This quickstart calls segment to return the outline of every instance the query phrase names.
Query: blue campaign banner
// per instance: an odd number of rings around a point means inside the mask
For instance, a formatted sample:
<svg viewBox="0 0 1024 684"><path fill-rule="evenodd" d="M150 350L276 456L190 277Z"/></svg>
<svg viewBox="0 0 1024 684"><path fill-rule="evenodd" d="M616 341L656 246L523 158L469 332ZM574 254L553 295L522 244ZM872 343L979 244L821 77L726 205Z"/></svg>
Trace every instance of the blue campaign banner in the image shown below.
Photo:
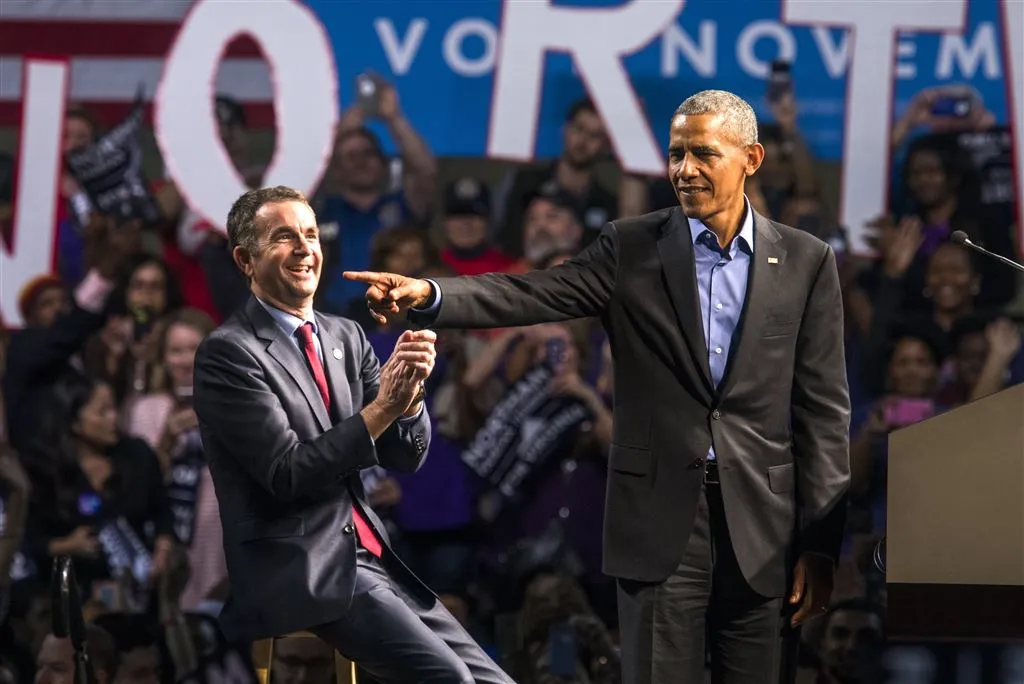
<svg viewBox="0 0 1024 684"><path fill-rule="evenodd" d="M765 100L766 71L771 60L790 55L801 129L818 158L836 160L842 153L850 34L848 30L785 25L781 0L764 0L726 3L719 0L688 0L674 21L644 47L624 60L631 84L643 104L653 134L662 150L667 142L667 124L673 110L688 95L706 88L728 89L749 100L764 120L770 118ZM354 102L356 76L367 69L379 73L396 84L405 113L438 155L483 157L487 152L497 54L503 14L501 0L339 2L335 0L306 0L327 29L336 55L342 107ZM896 44L896 83L877 82L880 103L892 89L896 116L919 90L941 84L968 84L999 123L1007 122L1006 66L1000 0L969 0L964 32L955 34L901 33ZM547 54L534 155L538 157L556 156L560 150L562 122L571 103L587 93L568 54ZM584 8L623 6L622 0L564 0L556 4ZM522 111L523 118L535 115L533 111Z"/></svg>

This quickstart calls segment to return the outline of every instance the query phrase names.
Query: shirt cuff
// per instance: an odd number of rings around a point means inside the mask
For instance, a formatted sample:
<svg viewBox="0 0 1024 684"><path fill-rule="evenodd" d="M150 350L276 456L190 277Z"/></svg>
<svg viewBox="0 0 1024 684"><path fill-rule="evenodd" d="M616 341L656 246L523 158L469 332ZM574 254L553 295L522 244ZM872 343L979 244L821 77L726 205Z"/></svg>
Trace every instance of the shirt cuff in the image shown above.
<svg viewBox="0 0 1024 684"><path fill-rule="evenodd" d="M431 279L425 279L430 283L434 295L432 303L427 307L422 309L416 308L409 309L419 314L436 315L440 308L442 296L441 290L436 282Z"/></svg>
<svg viewBox="0 0 1024 684"><path fill-rule="evenodd" d="M93 268L87 274L75 291L74 300L80 308L88 312L96 314L102 313L110 294L114 288L114 284L103 277Z"/></svg>
<svg viewBox="0 0 1024 684"><path fill-rule="evenodd" d="M425 401L421 401L419 411L413 416L408 416L402 415L398 420L399 423L405 424L409 424L419 420L422 416L425 410Z"/></svg>

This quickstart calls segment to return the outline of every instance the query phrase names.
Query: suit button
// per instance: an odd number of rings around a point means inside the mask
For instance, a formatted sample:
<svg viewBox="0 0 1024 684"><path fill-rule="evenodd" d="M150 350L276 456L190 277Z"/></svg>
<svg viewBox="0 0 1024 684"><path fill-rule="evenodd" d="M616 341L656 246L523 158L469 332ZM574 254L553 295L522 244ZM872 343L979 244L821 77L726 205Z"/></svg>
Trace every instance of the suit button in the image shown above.
<svg viewBox="0 0 1024 684"><path fill-rule="evenodd" d="M688 468L693 470L700 469L704 467L705 463L704 458L699 458L694 459Z"/></svg>
<svg viewBox="0 0 1024 684"><path fill-rule="evenodd" d="M343 527L343 533L349 535L353 534L354 530L354 527L350 524L348 524Z"/></svg>
<svg viewBox="0 0 1024 684"><path fill-rule="evenodd" d="M719 410L718 409L714 409L711 414L712 419L714 420L718 420L721 418L721 414Z"/></svg>

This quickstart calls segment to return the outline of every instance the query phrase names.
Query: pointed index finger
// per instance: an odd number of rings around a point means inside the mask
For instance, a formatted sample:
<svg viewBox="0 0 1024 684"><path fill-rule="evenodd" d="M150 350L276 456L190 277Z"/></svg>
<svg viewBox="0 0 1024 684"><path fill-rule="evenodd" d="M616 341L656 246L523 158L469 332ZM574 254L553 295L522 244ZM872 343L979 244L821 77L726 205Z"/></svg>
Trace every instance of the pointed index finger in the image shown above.
<svg viewBox="0 0 1024 684"><path fill-rule="evenodd" d="M381 284L385 282L384 274L376 272L362 271L343 271L343 277L350 280L367 283L368 284Z"/></svg>

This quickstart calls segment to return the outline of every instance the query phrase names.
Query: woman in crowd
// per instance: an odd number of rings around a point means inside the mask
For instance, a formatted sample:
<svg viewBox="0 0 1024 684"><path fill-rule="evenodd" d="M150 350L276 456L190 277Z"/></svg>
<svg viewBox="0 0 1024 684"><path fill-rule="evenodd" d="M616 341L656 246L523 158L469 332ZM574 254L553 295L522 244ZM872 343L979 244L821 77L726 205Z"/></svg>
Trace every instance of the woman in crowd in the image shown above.
<svg viewBox="0 0 1024 684"><path fill-rule="evenodd" d="M187 548L191 573L181 599L182 608L187 611L196 610L226 579L226 568L222 544L222 533L216 496L199 435L197 418L192 405L192 388L195 353L202 339L214 329L214 323L207 314L195 309L181 309L163 322L157 353L161 360L159 390L141 397L132 408L128 423L130 433L145 440L156 452L166 479L177 541Z"/></svg>
<svg viewBox="0 0 1024 684"><path fill-rule="evenodd" d="M46 577L50 559L63 555L73 556L84 593L113 609L146 609L153 579L164 570L173 544L172 518L157 457L145 441L120 435L114 392L109 384L76 374L61 381L54 389L53 400L44 419L46 439L38 442L24 460L34 484L27 539Z"/></svg>
<svg viewBox="0 0 1024 684"><path fill-rule="evenodd" d="M153 389L160 375L158 358L159 322L161 318L181 307L183 299L178 284L173 274L160 258L149 255L139 255L127 270L127 278L111 296L111 315L101 332L87 344L85 354L86 371L92 376L110 382L125 415L129 414L135 399Z"/></svg>
<svg viewBox="0 0 1024 684"><path fill-rule="evenodd" d="M895 216L881 218L876 221L879 257L871 267L859 276L856 290L849 299L854 320L863 333L870 325L873 308L884 303L888 294L886 279L898 278L901 282L903 309L914 312L927 312L931 304L926 293L929 261L954 231L963 230L974 241L999 254L1012 257L1014 249L1009 220L985 209L980 200L980 186L969 159L955 149L932 138L920 138L911 143L902 174L904 204L894 212ZM977 304L984 308L1002 306L1013 298L1015 291L1015 274L1001 265L988 260L980 265ZM893 271L894 263L900 264L897 273Z"/></svg>
<svg viewBox="0 0 1024 684"><path fill-rule="evenodd" d="M873 549L874 542L885 533L886 517L887 437L890 431L922 421L939 413L946 408L938 403L939 372L944 356L943 339L909 326L904 330L896 332L886 355L886 377L884 394L876 401L855 411L850 450L852 500L847 530L852 536L851 552L861 561L863 554ZM861 563L861 567L868 567L871 563Z"/></svg>

